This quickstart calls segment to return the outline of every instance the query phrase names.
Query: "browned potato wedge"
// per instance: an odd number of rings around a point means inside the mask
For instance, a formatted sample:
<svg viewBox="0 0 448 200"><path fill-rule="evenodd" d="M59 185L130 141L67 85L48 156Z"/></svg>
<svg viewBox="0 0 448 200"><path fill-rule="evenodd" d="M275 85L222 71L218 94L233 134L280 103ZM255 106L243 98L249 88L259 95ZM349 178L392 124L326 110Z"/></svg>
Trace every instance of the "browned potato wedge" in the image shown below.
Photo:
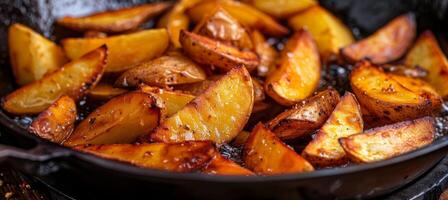
<svg viewBox="0 0 448 200"><path fill-rule="evenodd" d="M175 114L165 120L150 136L152 141L169 142L177 142L189 140L210 140L219 144L230 141L241 131L248 120L252 110L254 100L253 91L253 86L250 75L244 67L236 67L210 86L206 91L197 97L186 106Z"/></svg>
<svg viewBox="0 0 448 200"><path fill-rule="evenodd" d="M123 73L115 82L115 86L124 87L135 87L142 83L150 85L165 87L170 85L174 85L198 82L202 81L206 79L206 75L200 66L189 59L181 55L171 55L167 56L163 56L156 59L138 64L134 67Z"/></svg>
<svg viewBox="0 0 448 200"><path fill-rule="evenodd" d="M359 61L364 59L368 59L375 64L384 64L396 60L405 54L405 53L412 44L416 34L416 25L415 18L411 13L406 15L403 15L396 18L370 36L362 40L341 49L341 53L348 61L353 62Z"/></svg>
<svg viewBox="0 0 448 200"><path fill-rule="evenodd" d="M314 170L313 166L306 160L285 144L268 129L261 124L258 124L251 133L244 147L243 158L247 167L257 174L276 174L297 173L310 171Z"/></svg>
<svg viewBox="0 0 448 200"><path fill-rule="evenodd" d="M268 128L272 130L279 138L283 140L299 138L308 135L322 126L331 114L338 103L340 99L339 93L331 88L318 93L315 95L296 104L290 109L283 112L267 123Z"/></svg>
<svg viewBox="0 0 448 200"><path fill-rule="evenodd" d="M261 33L256 30L252 32L251 36L253 43L255 52L256 52L260 60L260 64L257 67L257 75L263 77L264 77L269 73L275 69L275 63L278 56L278 54L274 47L269 44Z"/></svg>
<svg viewBox="0 0 448 200"><path fill-rule="evenodd" d="M126 93L127 91L126 89L118 88L113 87L111 84L103 83L100 82L100 83L96 85L96 86L89 90L88 95L91 98L99 100L108 100L116 96Z"/></svg>
<svg viewBox="0 0 448 200"><path fill-rule="evenodd" d="M244 176L255 175L251 171L243 167L232 161L225 158L218 153L205 168L204 167L201 171L208 174L219 175L240 175Z"/></svg>
<svg viewBox="0 0 448 200"><path fill-rule="evenodd" d="M242 65L246 67L250 71L254 69L258 66L259 62L258 56L251 51L244 50L240 50L237 48L232 46L197 34L182 30L180 34L180 42L186 54L190 56L190 58L199 63L204 64L215 66L224 71L228 71L234 67Z"/></svg>
<svg viewBox="0 0 448 200"><path fill-rule="evenodd" d="M355 40L352 34L350 29L343 24L339 19L328 11L323 8L319 6L313 6L289 19L289 24L294 30L307 29L311 34L316 41L322 60L326 61L330 61L336 59L339 55L339 49L353 43Z"/></svg>
<svg viewBox="0 0 448 200"><path fill-rule="evenodd" d="M405 65L413 67L422 67L428 71L428 76L424 79L428 82L435 88L439 95L446 99L448 96L448 61L442 50L440 48L435 37L434 36L431 31L424 31L420 36L415 44L411 49L407 55L405 59Z"/></svg>
<svg viewBox="0 0 448 200"><path fill-rule="evenodd" d="M348 160L345 155L344 151L338 142L338 138L346 137L355 134L362 133L363 129L363 121L360 107L354 95L349 92L347 92L341 99L332 113L329 118L317 133L313 140L306 146L302 153L302 156L315 166L325 167L328 166L335 166L345 164Z"/></svg>
<svg viewBox="0 0 448 200"><path fill-rule="evenodd" d="M106 38L108 36L107 33L96 31L88 31L84 33L83 37L86 38Z"/></svg>
<svg viewBox="0 0 448 200"><path fill-rule="evenodd" d="M246 142L250 134L250 132L246 131L242 130L244 131L242 131L236 136L232 142L232 145L237 146L243 146Z"/></svg>
<svg viewBox="0 0 448 200"><path fill-rule="evenodd" d="M96 31L113 33L127 31L136 29L139 25L143 23L149 19L159 14L171 6L171 3L167 2L160 2L158 3L144 4L132 7L116 10L112 10L94 14L92 15L81 17L75 17L67 16L57 20L58 24L69 28L74 30L81 31Z"/></svg>
<svg viewBox="0 0 448 200"><path fill-rule="evenodd" d="M268 14L277 18L285 18L302 11L311 6L319 4L318 3L318 1L314 0L246 0L244 1L252 5L256 8Z"/></svg>
<svg viewBox="0 0 448 200"><path fill-rule="evenodd" d="M61 144L69 137L72 132L74 128L74 124L77 116L76 111L76 105L73 99L67 96L62 96L49 107L41 113L39 115L32 123L28 128L30 132L35 134L42 138L46 139L53 142Z"/></svg>
<svg viewBox="0 0 448 200"><path fill-rule="evenodd" d="M306 98L314 92L319 83L320 77L321 65L317 48L310 34L305 30L300 30L293 35L288 41L282 52L281 59L277 68L273 72L269 74L265 82L265 89L266 93L279 103L283 105L292 105L297 102Z"/></svg>
<svg viewBox="0 0 448 200"><path fill-rule="evenodd" d="M171 91L158 88L144 85L140 87L140 91L151 94L154 96L159 97L164 104L164 105L166 109L166 115L164 116L168 117L176 113L184 107L191 101L195 98L195 96L187 94L177 91Z"/></svg>
<svg viewBox="0 0 448 200"><path fill-rule="evenodd" d="M219 6L211 15L202 19L200 23L196 26L193 32L198 34L224 42L227 42L232 45L242 49L252 49L253 45L250 37L248 33L244 27L235 19L223 9Z"/></svg>
<svg viewBox="0 0 448 200"><path fill-rule="evenodd" d="M424 78L428 75L428 71L427 70L423 68L418 66L412 67L412 68L402 64L386 64L381 66L386 72L390 72L394 74L411 77L414 78Z"/></svg>
<svg viewBox="0 0 448 200"><path fill-rule="evenodd" d="M256 29L258 29L272 36L281 36L285 35L289 32L288 29L277 22L271 17L256 9L248 5L241 2L230 0L213 0L209 1L205 1L195 6L188 11L189 16L191 17L193 21L198 22L205 17L206 14L220 6L241 23L246 26Z"/></svg>
<svg viewBox="0 0 448 200"><path fill-rule="evenodd" d="M405 120L418 118L424 116L431 115L439 111L442 101L441 97L437 93L430 85L423 81L416 79L383 72L382 69L367 61L358 63L351 73L350 78L350 83L353 91L356 95L362 107L368 110L370 114L389 123L397 122Z"/></svg>
<svg viewBox="0 0 448 200"><path fill-rule="evenodd" d="M63 67L39 80L22 87L16 90L5 97L2 102L2 106L7 112L20 115L25 114L36 114L42 112L60 97L66 95L76 100L77 100L85 94L88 89L94 87L101 77L106 67L107 53L107 46L101 46L78 59L64 65Z"/></svg>
<svg viewBox="0 0 448 200"><path fill-rule="evenodd" d="M265 95L263 86L261 82L254 78L252 78L252 80L254 91L254 102L264 101L263 100L265 99Z"/></svg>
<svg viewBox="0 0 448 200"><path fill-rule="evenodd" d="M147 133L157 126L161 117L161 107L152 95L141 92L131 92L119 96L112 99L105 104L97 108L91 113L78 125L73 133L63 145L74 146L82 144L105 144L128 143L133 142L140 136Z"/></svg>
<svg viewBox="0 0 448 200"><path fill-rule="evenodd" d="M16 83L20 85L24 85L40 79L46 74L59 69L67 60L61 48L51 41L45 38L31 29L21 24L14 24L9 27L8 40L10 59Z"/></svg>
<svg viewBox="0 0 448 200"><path fill-rule="evenodd" d="M216 153L214 145L210 142L204 141L200 141L196 142L192 141L188 142L169 144L163 143L141 144L117 144L76 146L75 149L96 155L103 158L126 162L139 167L173 171L180 172L190 172L198 170L205 166L209 163Z"/></svg>
<svg viewBox="0 0 448 200"><path fill-rule="evenodd" d="M348 157L353 161L359 163L367 163L374 162L391 158L417 149L432 143L435 138L435 131L434 121L430 116L410 121L406 121L390 125L369 130L362 134L358 134L339 139L340 143L344 149Z"/></svg>
<svg viewBox="0 0 448 200"><path fill-rule="evenodd" d="M150 60L163 54L163 53L167 48L169 44L169 38L166 29L151 29L128 34L113 36L105 38L68 38L62 40L62 45L65 52L70 59L76 59L88 52L104 44L106 44L109 50L106 72L121 72L126 70L138 63ZM150 45L141 45L143 44L152 44Z"/></svg>

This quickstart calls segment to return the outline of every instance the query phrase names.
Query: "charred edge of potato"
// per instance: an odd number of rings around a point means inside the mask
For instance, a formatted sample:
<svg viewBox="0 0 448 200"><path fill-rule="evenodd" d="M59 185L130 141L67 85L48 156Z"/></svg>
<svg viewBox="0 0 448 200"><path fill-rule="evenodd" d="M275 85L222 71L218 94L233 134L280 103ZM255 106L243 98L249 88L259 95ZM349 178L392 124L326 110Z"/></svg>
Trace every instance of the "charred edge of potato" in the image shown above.
<svg viewBox="0 0 448 200"><path fill-rule="evenodd" d="M283 140L287 140L299 138L306 136L322 126L331 114L338 103L340 99L339 93L334 88L330 88L316 94L316 95L302 101L294 105L293 108L287 110L277 116L266 124L277 136Z"/></svg>
<svg viewBox="0 0 448 200"><path fill-rule="evenodd" d="M208 165L202 169L201 172L206 173L212 175L230 175L247 176L254 175L254 173L247 169L230 160L225 158L218 153L217 153L210 163L206 164Z"/></svg>
<svg viewBox="0 0 448 200"><path fill-rule="evenodd" d="M250 72L257 67L259 63L259 59L257 55L250 51L242 51L234 47L209 38L192 33L185 30L181 30L180 37L180 42L186 54L187 54L194 60L199 63L204 64L215 66L225 71L228 71L234 67L242 65L246 67Z"/></svg>
<svg viewBox="0 0 448 200"><path fill-rule="evenodd" d="M49 107L38 115L38 116L32 123L29 127L28 130L32 133L40 137L56 143L61 144L68 138L74 129L74 124L77 116L76 111L76 105L73 99L67 96L62 96Z"/></svg>
<svg viewBox="0 0 448 200"><path fill-rule="evenodd" d="M372 129L362 133L339 139L339 142L350 159L357 163L368 163L388 159L417 149L429 144L431 144L435 137L436 129L435 131L434 120L432 117L425 117L414 120L401 122L394 124Z"/></svg>

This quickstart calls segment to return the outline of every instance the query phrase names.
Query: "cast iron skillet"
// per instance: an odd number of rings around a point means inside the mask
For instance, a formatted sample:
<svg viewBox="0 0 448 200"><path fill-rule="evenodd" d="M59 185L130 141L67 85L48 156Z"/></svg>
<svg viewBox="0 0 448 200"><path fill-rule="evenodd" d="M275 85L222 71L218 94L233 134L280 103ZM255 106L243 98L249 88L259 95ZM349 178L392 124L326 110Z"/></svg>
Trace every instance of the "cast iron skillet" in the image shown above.
<svg viewBox="0 0 448 200"><path fill-rule="evenodd" d="M117 199L158 198L241 199L245 198L270 199L297 199L370 198L386 194L408 183L424 173L437 164L445 155L448 149L448 136L442 136L432 144L419 150L385 161L342 168L324 169L309 173L272 176L236 177L210 176L197 173L184 174L146 169L99 158L50 143L31 135L12 117L0 111L1 136L0 155L0 163L10 165L28 174L36 176L47 184L74 195L78 198L87 199L110 198ZM70 34L53 25L54 19L66 15L80 15L101 10L125 6L148 1L142 0L135 0L128 2L122 2L118 0L99 0L95 1L85 0L18 0L14 1L0 0L0 92L2 96L15 88L8 63L6 30L11 23L20 22L32 27L47 36ZM397 1L383 1L329 0L320 2L339 15L361 35L370 33L397 15L410 11L416 12L419 22L419 29L431 28L435 32L443 47L446 37L442 28L447 23L437 18L444 18L447 1L432 1L429 7L423 2L405 0ZM431 10L430 6L434 7L438 12Z"/></svg>

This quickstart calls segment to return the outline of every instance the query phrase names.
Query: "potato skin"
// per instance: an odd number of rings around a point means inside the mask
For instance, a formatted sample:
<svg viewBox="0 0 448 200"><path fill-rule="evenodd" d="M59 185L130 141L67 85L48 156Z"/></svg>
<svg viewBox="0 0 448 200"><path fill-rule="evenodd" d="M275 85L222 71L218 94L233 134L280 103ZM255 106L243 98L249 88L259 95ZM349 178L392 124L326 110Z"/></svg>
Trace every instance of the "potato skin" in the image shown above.
<svg viewBox="0 0 448 200"><path fill-rule="evenodd" d="M211 142L205 141L192 141L188 142L168 144L164 143L138 144L118 144L96 145L81 145L74 147L77 150L95 155L104 158L129 163L139 167L157 169L178 172L190 172L198 170L202 168L208 164L217 152L216 152L215 147Z"/></svg>
<svg viewBox="0 0 448 200"><path fill-rule="evenodd" d="M41 113L38 116L31 124L28 129L30 132L35 134L40 137L48 140L55 143L62 144L70 135L74 129L74 124L77 116L76 111L76 105L73 99L67 96L62 96L45 110Z"/></svg>
<svg viewBox="0 0 448 200"><path fill-rule="evenodd" d="M296 139L308 135L322 126L331 114L338 103L340 99L339 93L334 89L330 88L320 92L315 95L296 104L292 108L285 111L278 115L267 123L268 128L272 130L280 139L285 140Z"/></svg>
<svg viewBox="0 0 448 200"><path fill-rule="evenodd" d="M436 132L433 117L425 117L410 121L406 121L382 127L372 129L362 133L339 139L340 144L344 149L348 157L353 161L359 163L368 163L388 159L417 149L432 143L435 138L435 134Z"/></svg>
<svg viewBox="0 0 448 200"><path fill-rule="evenodd" d="M367 59L376 64L384 64L396 60L406 53L409 47L411 46L416 34L416 24L414 15L410 14L406 14L396 18L370 36L362 40L341 49L341 53L349 62L355 62Z"/></svg>
<svg viewBox="0 0 448 200"><path fill-rule="evenodd" d="M254 173L247 169L230 160L225 158L218 153L215 156L208 165L201 170L201 172L213 175L234 175L247 176L254 175Z"/></svg>

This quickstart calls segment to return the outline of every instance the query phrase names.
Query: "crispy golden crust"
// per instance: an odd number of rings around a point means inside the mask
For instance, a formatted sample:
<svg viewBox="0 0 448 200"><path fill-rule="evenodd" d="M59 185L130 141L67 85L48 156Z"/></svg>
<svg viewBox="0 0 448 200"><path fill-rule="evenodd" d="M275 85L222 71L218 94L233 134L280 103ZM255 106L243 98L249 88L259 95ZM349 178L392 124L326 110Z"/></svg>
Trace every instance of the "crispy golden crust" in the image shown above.
<svg viewBox="0 0 448 200"><path fill-rule="evenodd" d="M207 166L201 170L201 172L214 175L236 175L247 176L254 175L254 173L247 169L230 160L225 158L218 153L215 156Z"/></svg>

